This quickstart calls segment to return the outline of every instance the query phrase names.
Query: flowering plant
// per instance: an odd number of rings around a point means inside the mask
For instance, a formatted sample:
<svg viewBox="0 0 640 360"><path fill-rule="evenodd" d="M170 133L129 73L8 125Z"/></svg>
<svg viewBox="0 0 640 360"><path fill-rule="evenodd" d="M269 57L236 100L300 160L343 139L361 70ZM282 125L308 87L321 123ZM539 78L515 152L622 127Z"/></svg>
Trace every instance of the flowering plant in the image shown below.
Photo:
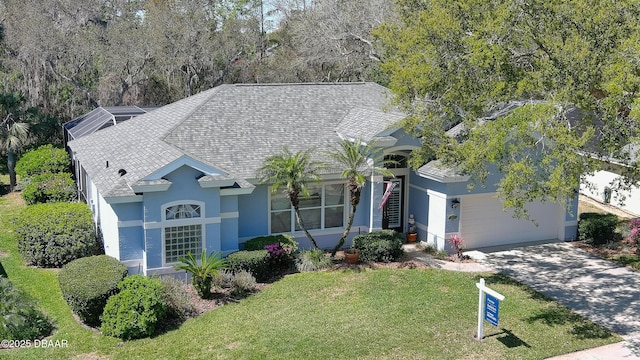
<svg viewBox="0 0 640 360"><path fill-rule="evenodd" d="M636 218L636 219L631 220L629 224L630 231L630 235L625 239L629 244L638 246L637 247L636 252L640 252L640 218Z"/></svg>
<svg viewBox="0 0 640 360"><path fill-rule="evenodd" d="M289 246L284 246L280 243L272 243L274 244L265 245L264 249L268 251L268 261L276 268L280 268L284 269L293 263L294 257L294 249Z"/></svg>
<svg viewBox="0 0 640 360"><path fill-rule="evenodd" d="M450 236L449 242L456 251L459 258L462 258L462 252L464 248L463 243L464 240L463 237L456 234Z"/></svg>

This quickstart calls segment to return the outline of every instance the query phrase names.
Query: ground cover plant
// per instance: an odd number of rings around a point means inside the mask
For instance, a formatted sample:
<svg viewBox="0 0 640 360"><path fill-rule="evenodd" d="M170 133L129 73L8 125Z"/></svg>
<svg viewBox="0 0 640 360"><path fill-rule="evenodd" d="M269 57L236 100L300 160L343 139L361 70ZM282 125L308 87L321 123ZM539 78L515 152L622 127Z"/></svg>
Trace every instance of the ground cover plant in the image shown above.
<svg viewBox="0 0 640 360"><path fill-rule="evenodd" d="M247 358L432 358L436 359L473 358L505 358L538 359L621 340L528 288L501 276L485 274L488 284L508 298L501 306L500 328L487 327L485 339L480 343L473 339L475 331L478 275L430 269L404 269L382 268L372 270L365 266L341 268L337 270L294 274L268 285L261 291L238 302L232 302L184 323L178 328L151 338L123 342L116 338L103 336L84 327L75 320L58 287L57 270L26 267L7 226L7 217L20 210L19 197L0 198L0 249L3 263L12 282L35 298L55 324L55 329L49 340L69 340L69 347L0 350L0 356L15 359L54 359L87 358L95 359L200 358L242 359Z"/></svg>

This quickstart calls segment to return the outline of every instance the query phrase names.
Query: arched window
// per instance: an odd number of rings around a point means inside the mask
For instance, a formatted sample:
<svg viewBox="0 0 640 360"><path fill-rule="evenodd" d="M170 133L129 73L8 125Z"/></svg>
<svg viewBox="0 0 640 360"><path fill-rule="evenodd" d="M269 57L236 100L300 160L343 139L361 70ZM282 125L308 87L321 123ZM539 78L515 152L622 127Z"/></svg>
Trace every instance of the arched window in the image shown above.
<svg viewBox="0 0 640 360"><path fill-rule="evenodd" d="M185 257L190 251L198 260L201 256L203 245L203 228L204 212L202 203L173 203L164 205L164 225L163 229L164 249L165 264L177 263L181 257Z"/></svg>

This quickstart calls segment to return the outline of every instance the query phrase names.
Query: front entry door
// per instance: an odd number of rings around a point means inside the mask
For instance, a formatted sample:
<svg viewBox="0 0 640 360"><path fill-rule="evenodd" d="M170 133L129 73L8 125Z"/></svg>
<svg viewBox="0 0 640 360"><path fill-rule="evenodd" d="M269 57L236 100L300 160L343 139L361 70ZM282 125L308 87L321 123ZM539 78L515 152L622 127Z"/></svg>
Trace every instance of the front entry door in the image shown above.
<svg viewBox="0 0 640 360"><path fill-rule="evenodd" d="M389 179L386 179L383 185L385 190L387 182L392 182L396 184L389 197L387 202L383 208L383 214L382 225L383 229L392 229L401 232L403 231L403 205L403 187L404 177L403 176L395 178Z"/></svg>

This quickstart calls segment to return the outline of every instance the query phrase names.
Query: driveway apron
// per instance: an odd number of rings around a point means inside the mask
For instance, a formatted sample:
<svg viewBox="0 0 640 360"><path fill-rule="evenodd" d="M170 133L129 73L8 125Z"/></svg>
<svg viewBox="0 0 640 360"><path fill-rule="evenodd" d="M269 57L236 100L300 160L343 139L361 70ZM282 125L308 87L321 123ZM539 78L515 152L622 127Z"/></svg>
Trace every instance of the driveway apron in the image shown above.
<svg viewBox="0 0 640 360"><path fill-rule="evenodd" d="M567 306L587 318L621 335L626 341L625 346L637 356L640 356L640 277L639 273L609 261L601 259L567 243L552 243L516 248L507 251L489 252L484 260L486 264Z"/></svg>

